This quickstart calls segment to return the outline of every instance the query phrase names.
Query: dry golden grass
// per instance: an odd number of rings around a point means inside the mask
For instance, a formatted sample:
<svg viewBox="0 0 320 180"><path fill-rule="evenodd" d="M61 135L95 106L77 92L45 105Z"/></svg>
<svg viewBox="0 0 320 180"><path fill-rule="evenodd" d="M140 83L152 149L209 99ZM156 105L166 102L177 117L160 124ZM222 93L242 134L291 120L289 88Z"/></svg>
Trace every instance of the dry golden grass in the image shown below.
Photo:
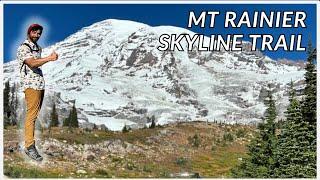
<svg viewBox="0 0 320 180"><path fill-rule="evenodd" d="M239 163L239 158L246 156L246 145L254 132L255 128L250 126L238 125L221 125L212 123L200 122L182 123L172 124L162 127L157 127L154 129L146 129L132 130L126 133L118 132L94 130L90 131L86 131L82 129L71 129L58 127L52 128L50 132L47 130L42 131L42 140L52 138L72 144L94 144L109 140L120 139L121 141L128 142L137 146L151 149L146 151L147 154L127 154L124 159L114 155L107 156L112 164L104 164L101 162L87 162L86 174L76 174L77 166L71 162L63 162L63 159L52 159L52 161L59 161L66 167L60 169L49 167L41 167L30 165L17 153L11 153L5 152L4 156L5 174L11 177L104 177L133 178L156 177L169 177L173 174L184 172L195 173L199 173L201 177L229 177L230 169ZM4 144L18 140L18 132L16 127L9 127L4 132ZM232 138L228 139L223 138L226 133L229 133ZM159 132L165 129L169 135L164 135ZM151 141L146 141L150 138L154 138L159 140ZM91 163L98 163L99 167ZM148 153L151 157L147 158ZM196 140L192 139L197 136ZM198 147L194 145L198 143ZM244 131L239 133L239 130Z"/></svg>

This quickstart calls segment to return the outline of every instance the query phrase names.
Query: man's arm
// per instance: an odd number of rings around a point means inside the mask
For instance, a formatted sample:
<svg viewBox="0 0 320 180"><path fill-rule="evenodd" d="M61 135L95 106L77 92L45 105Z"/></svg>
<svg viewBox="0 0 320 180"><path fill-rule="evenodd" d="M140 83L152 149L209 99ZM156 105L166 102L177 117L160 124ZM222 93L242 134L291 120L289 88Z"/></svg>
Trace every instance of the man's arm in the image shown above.
<svg viewBox="0 0 320 180"><path fill-rule="evenodd" d="M50 61L54 61L58 59L58 55L54 52L49 55L49 56L42 58L37 59L33 58L29 58L24 61L26 65L27 65L31 68L36 68L41 66L46 63Z"/></svg>

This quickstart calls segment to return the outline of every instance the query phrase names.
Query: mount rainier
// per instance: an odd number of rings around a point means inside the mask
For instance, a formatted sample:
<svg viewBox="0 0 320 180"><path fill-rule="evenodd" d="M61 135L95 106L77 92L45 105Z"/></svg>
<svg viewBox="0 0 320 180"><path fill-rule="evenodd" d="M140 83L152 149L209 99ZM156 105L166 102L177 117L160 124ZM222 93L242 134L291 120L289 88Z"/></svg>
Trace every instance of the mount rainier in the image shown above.
<svg viewBox="0 0 320 180"><path fill-rule="evenodd" d="M270 59L259 51L249 51L249 43L243 42L243 51L239 52L214 51L210 52L199 51L195 48L191 51L157 51L159 36L164 33L169 34L195 33L185 29L171 26L164 26L152 27L145 24L124 20L108 19L83 28L62 41L43 49L43 57L55 50L59 55L59 60L42 65L46 86L45 97L40 117L41 122L47 125L53 102L55 102L57 107L60 121L67 117L73 104L76 105L81 126L103 125L112 130L121 130L126 125L138 128L150 123L150 117L154 116L157 124L164 124L179 121L220 121L228 123L253 123L261 121L266 108L263 103L268 82L272 85L277 107L279 118L283 117L288 101L288 89L291 79L299 90L303 87L304 68L295 64L284 63ZM4 64L4 81L19 84L19 69L17 61L14 60ZM19 120L23 120L25 111L23 90L19 87ZM210 40L207 36L205 41Z"/></svg>

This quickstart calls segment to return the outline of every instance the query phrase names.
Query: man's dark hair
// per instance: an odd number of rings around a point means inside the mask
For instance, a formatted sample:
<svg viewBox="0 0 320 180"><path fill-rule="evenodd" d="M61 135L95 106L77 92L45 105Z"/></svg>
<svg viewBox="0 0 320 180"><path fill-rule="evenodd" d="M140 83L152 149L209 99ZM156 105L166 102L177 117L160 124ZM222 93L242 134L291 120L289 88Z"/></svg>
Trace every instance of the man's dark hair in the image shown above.
<svg viewBox="0 0 320 180"><path fill-rule="evenodd" d="M29 35L31 31L34 31L41 30L42 32L43 28L41 25L37 24L33 24L29 26L27 33Z"/></svg>

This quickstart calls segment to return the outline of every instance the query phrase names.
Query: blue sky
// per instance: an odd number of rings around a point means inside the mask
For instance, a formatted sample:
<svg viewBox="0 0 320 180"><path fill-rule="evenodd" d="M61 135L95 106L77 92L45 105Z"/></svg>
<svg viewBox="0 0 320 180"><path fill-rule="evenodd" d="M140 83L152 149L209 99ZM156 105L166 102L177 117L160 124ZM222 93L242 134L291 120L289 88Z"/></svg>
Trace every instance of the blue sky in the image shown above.
<svg viewBox="0 0 320 180"><path fill-rule="evenodd" d="M15 52L17 47L26 37L26 29L29 24L33 22L41 23L45 27L43 35L39 41L39 44L44 47L53 44L62 40L81 29L81 28L106 19L122 19L140 22L153 26L166 25L178 26L186 29L188 24L189 11L195 11L196 15L203 11L220 11L221 14L227 11L235 11L238 15L244 11L254 12L252 11L304 11L308 14L305 21L307 28L270 28L266 27L262 28L223 28L224 17L220 17L216 19L216 26L213 28L208 28L193 27L191 30L198 33L202 33L207 35L214 34L273 34L276 38L280 34L285 34L289 37L292 34L303 34L302 46L306 46L310 36L314 45L316 44L316 4L275 4L271 5L263 4L202 4L195 5L191 4L110 4L41 4L4 4L4 62L7 62L15 58ZM279 50L275 52L264 51L264 53L274 59L282 58L286 58L294 60L301 60L306 58L306 52L287 52Z"/></svg>

